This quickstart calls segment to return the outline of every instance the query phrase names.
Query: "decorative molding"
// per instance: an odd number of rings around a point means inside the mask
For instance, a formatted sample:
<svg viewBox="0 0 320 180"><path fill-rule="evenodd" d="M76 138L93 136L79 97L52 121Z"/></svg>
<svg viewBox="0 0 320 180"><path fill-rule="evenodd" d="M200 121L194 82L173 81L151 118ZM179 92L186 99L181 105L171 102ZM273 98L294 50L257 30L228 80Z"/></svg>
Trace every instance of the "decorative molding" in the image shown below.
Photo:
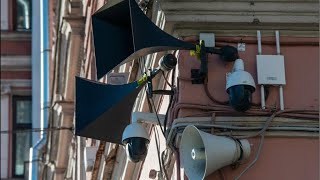
<svg viewBox="0 0 320 180"><path fill-rule="evenodd" d="M59 115L63 114L65 119L66 116L72 116L73 118L74 112L74 102L70 101L56 101L53 107L53 108L57 113ZM60 120L63 121L63 119Z"/></svg>
<svg viewBox="0 0 320 180"><path fill-rule="evenodd" d="M2 85L1 83L1 95L3 95L10 94L11 90L11 89L10 85L6 84Z"/></svg>
<svg viewBox="0 0 320 180"><path fill-rule="evenodd" d="M3 40L14 40L18 41L29 40L31 41L31 31L20 31L22 32L16 31L1 31L0 36L2 41Z"/></svg>
<svg viewBox="0 0 320 180"><path fill-rule="evenodd" d="M16 95L28 96L31 95L31 80L3 80L3 78L0 82L1 82L1 95L11 94Z"/></svg>
<svg viewBox="0 0 320 180"><path fill-rule="evenodd" d="M319 2L314 0L305 1L299 0L290 1L288 0L275 1L267 0L250 1L236 0L214 1L176 0L165 0L160 2L163 11L165 15L165 19L168 23L173 25L174 32L181 36L194 35L200 32L213 32L218 35L226 35L251 34L256 34L256 29L270 30L274 31L276 29L281 30L282 34L292 35L299 34L314 36L318 36L319 17L318 12Z"/></svg>
<svg viewBox="0 0 320 180"><path fill-rule="evenodd" d="M31 56L1 56L1 70L31 70Z"/></svg>
<svg viewBox="0 0 320 180"><path fill-rule="evenodd" d="M81 65L83 58L83 53L84 49L83 48L84 30L85 18L81 16L69 16L67 17L63 17L63 21L60 30L60 42L58 47L59 53L57 57L56 57L58 73L56 74L57 78L57 82L55 86L55 93L60 94L60 98L54 100L69 100L67 101L73 100L74 96L73 97L74 76L79 75Z"/></svg>
<svg viewBox="0 0 320 180"><path fill-rule="evenodd" d="M83 5L84 1L82 0L68 0L68 14L73 15L83 15L83 9L84 3Z"/></svg>
<svg viewBox="0 0 320 180"><path fill-rule="evenodd" d="M1 85L15 87L31 87L31 80L25 79L27 80L6 80L2 79L1 80L0 79Z"/></svg>
<svg viewBox="0 0 320 180"><path fill-rule="evenodd" d="M68 23L68 25L70 28L71 32L69 37L68 38L69 44L70 42L67 52L68 50L68 55L65 63L63 66L67 65L66 66L66 70L64 75L65 79L63 89L61 92L63 92L63 95L66 100L73 100L74 98L74 80L75 76L79 75L81 67L84 57L84 33L85 21L85 17L65 17L64 19L64 23Z"/></svg>
<svg viewBox="0 0 320 180"><path fill-rule="evenodd" d="M67 17L63 17L63 23L68 23L68 26L69 24L72 30L72 33L82 35L84 35L84 29L85 31L84 27L86 18L83 16L65 16Z"/></svg>

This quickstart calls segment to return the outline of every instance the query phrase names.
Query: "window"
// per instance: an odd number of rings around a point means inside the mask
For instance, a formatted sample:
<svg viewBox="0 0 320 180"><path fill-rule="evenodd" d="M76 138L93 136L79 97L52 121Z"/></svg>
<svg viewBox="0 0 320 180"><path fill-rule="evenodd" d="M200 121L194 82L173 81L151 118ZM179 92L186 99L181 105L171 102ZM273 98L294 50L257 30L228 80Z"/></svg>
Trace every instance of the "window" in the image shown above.
<svg viewBox="0 0 320 180"><path fill-rule="evenodd" d="M16 177L23 177L24 175L24 165L25 161L28 161L29 154L29 150L31 146L31 141L32 133L28 132L17 132L19 133L14 133L13 138L13 171L13 176ZM29 96L13 96L13 130L17 130L30 129L32 128L32 120L31 111L32 113L31 97Z"/></svg>
<svg viewBox="0 0 320 180"><path fill-rule="evenodd" d="M31 28L31 0L16 0L16 10L15 29L18 30L30 30Z"/></svg>
<svg viewBox="0 0 320 180"><path fill-rule="evenodd" d="M0 29L6 31L27 31L31 30L32 14L32 0L0 0L1 2L1 27Z"/></svg>

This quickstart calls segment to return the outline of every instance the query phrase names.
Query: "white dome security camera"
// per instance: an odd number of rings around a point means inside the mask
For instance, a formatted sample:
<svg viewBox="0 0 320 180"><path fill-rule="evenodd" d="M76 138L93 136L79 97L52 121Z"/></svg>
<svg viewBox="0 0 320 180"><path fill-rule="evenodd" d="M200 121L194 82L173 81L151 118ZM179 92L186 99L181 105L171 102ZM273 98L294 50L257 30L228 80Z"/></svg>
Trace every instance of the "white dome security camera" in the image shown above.
<svg viewBox="0 0 320 180"><path fill-rule="evenodd" d="M147 154L149 141L149 137L146 131L144 126L139 123L135 122L133 123L128 125L125 129L123 133L122 140L123 145L125 145L127 156L131 161L136 163L143 160L146 156Z"/></svg>
<svg viewBox="0 0 320 180"><path fill-rule="evenodd" d="M226 86L226 90L229 95L229 101L231 105L235 110L240 111L244 111L248 110L251 106L252 96L252 94L255 90L255 83L253 78L250 73L244 71L244 64L242 59L237 59L234 64L233 68L231 72L227 73L226 80L227 78Z"/></svg>
<svg viewBox="0 0 320 180"><path fill-rule="evenodd" d="M148 149L149 139L148 133L147 133L145 128L142 124L138 122L138 119L143 119L145 124L146 123L150 123L154 124L159 125L158 122L159 115L152 113L148 114L135 112L132 115L132 123L127 126L124 131L122 137L122 144L125 145L127 156L131 161L136 163L143 160L146 157ZM175 67L177 63L177 60L175 56L171 54L166 54L160 59L158 68L155 69L158 71L169 71ZM154 73L149 76L153 76L157 73ZM152 87L151 90L152 92ZM147 121L149 120L150 122Z"/></svg>
<svg viewBox="0 0 320 180"><path fill-rule="evenodd" d="M132 119L132 123L127 126L124 131L122 137L122 143L125 147L127 156L129 160L136 163L143 160L146 157L148 149L149 141L149 136L143 124L149 124L158 125L159 119L163 124L164 118L165 120L165 115L161 114L156 115L155 113L137 112L133 112L131 117Z"/></svg>

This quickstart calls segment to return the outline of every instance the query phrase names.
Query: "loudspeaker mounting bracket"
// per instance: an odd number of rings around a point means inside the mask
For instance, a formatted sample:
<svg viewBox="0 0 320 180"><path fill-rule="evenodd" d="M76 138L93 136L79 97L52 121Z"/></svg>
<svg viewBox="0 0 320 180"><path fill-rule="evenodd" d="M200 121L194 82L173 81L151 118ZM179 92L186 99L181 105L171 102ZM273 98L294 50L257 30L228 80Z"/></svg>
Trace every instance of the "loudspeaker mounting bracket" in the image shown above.
<svg viewBox="0 0 320 180"><path fill-rule="evenodd" d="M203 75L200 74L200 69L191 69L191 80L192 78L191 83L194 84L204 84L204 79L205 79Z"/></svg>

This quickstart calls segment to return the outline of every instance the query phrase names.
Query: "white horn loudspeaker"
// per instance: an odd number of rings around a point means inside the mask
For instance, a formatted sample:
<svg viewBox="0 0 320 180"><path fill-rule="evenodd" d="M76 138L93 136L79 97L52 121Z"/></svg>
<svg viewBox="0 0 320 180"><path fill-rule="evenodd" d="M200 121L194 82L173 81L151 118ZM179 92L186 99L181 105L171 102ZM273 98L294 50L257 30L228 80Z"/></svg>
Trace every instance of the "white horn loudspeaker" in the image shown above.
<svg viewBox="0 0 320 180"><path fill-rule="evenodd" d="M198 129L193 125L189 125L184 129L180 143L180 157L185 173L190 180L202 180L208 175L223 167L248 158L251 150L249 142L245 139L239 140L229 137L225 136L218 136L203 132Z"/></svg>

